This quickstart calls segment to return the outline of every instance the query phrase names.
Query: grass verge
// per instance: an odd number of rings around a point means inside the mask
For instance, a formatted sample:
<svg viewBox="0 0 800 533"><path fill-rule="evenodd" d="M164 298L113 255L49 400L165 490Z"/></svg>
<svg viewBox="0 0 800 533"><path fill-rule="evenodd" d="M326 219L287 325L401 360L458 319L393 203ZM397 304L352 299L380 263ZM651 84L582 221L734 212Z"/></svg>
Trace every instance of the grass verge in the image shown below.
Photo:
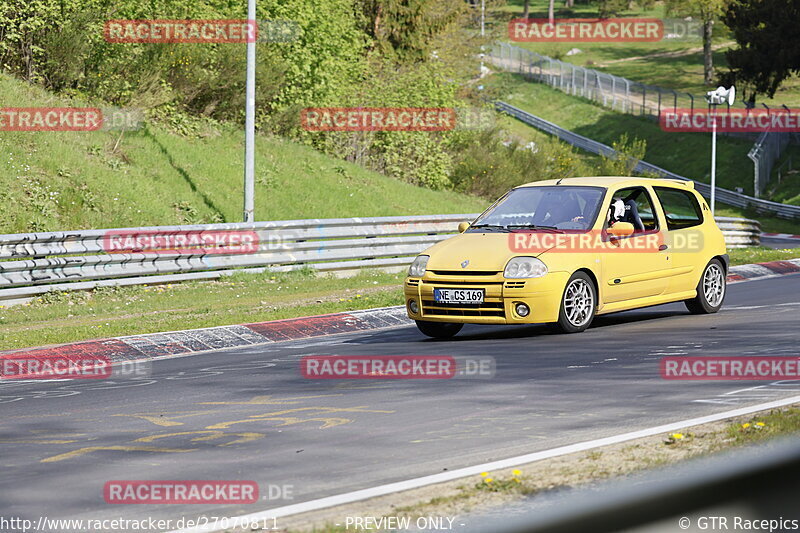
<svg viewBox="0 0 800 533"><path fill-rule="evenodd" d="M402 304L402 275L375 271L365 271L353 277L318 276L311 271L236 275L217 281L190 282L144 287L118 287L76 292L50 293L28 304L0 309L0 350L5 350L119 336L265 321Z"/></svg>
<svg viewBox="0 0 800 533"><path fill-rule="evenodd" d="M281 525L292 533L345 533L346 527L333 525L345 516L396 517L409 517L413 519L423 516L458 517L462 523L466 513L486 511L494 507L517 503L541 493L557 489L577 487L604 480L623 477L637 472L768 440L775 437L797 434L800 430L800 410L795 406L688 428L679 432L645 438L545 460L497 472L486 472L478 476L379 498L367 502L285 519Z"/></svg>
<svg viewBox="0 0 800 533"><path fill-rule="evenodd" d="M758 263L781 260L795 259L800 257L800 249L773 249L762 246L757 247L753 247L733 249L729 249L728 253L731 261L731 265L737 265Z"/></svg>

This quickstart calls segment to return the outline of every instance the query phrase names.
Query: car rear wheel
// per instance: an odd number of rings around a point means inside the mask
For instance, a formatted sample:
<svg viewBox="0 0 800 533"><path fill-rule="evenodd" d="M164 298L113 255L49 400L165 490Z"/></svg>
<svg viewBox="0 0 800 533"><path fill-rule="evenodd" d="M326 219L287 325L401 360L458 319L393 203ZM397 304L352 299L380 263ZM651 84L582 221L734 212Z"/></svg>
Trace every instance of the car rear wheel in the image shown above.
<svg viewBox="0 0 800 533"><path fill-rule="evenodd" d="M421 333L429 337L442 339L454 337L462 328L463 324L461 323L456 323L434 322L417 320L416 324Z"/></svg>
<svg viewBox="0 0 800 533"><path fill-rule="evenodd" d="M726 277L724 268L718 259L713 259L706 267L697 286L697 297L684 301L688 310L693 314L707 314L716 313L722 306L726 292Z"/></svg>
<svg viewBox="0 0 800 533"><path fill-rule="evenodd" d="M575 333L584 331L591 323L595 315L597 303L596 291L592 280L585 272L579 271L572 275L567 284L562 297L558 321L555 325L557 330L566 333Z"/></svg>

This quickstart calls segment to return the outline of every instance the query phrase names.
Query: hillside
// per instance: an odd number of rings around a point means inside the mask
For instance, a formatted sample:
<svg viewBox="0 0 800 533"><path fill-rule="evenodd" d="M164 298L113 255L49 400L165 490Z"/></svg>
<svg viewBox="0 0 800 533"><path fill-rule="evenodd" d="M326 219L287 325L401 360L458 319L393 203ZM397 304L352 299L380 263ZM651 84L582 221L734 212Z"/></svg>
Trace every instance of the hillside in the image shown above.
<svg viewBox="0 0 800 533"><path fill-rule="evenodd" d="M673 172L703 182L710 182L711 135L706 133L667 133L661 130L657 122L647 118L616 112L579 97L572 96L542 84L528 82L519 75L502 73L491 76L487 84L495 97L584 136L610 145L624 134L646 140L647 146L645 160ZM742 187L747 194L753 194L753 163L746 155L754 143L747 139L719 135L717 141L717 182L719 186L732 190L736 187ZM774 189L775 200L793 203L798 200L792 193L782 190L791 187L791 181L787 181ZM800 155L800 151L795 147L790 147L789 153Z"/></svg>
<svg viewBox="0 0 800 533"><path fill-rule="evenodd" d="M178 134L171 128L150 122L138 131L125 132L0 132L0 233L173 224L242 221L243 132L239 129L208 122L192 124L190 136ZM268 220L470 212L484 208L487 201L463 195L419 188L320 153L308 147L278 138L258 135L256 153L256 220ZM0 98L5 107L89 105L62 100L34 86L0 74Z"/></svg>

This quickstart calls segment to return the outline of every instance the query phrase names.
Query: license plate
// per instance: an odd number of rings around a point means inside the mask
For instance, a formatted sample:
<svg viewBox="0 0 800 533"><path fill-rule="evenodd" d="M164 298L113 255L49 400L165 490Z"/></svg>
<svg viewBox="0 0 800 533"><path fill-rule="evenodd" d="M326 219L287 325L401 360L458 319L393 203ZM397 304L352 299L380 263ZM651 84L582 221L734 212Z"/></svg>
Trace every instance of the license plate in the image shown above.
<svg viewBox="0 0 800 533"><path fill-rule="evenodd" d="M484 289L450 289L434 288L434 300L438 303L452 303L475 304L480 304L484 302L485 293Z"/></svg>

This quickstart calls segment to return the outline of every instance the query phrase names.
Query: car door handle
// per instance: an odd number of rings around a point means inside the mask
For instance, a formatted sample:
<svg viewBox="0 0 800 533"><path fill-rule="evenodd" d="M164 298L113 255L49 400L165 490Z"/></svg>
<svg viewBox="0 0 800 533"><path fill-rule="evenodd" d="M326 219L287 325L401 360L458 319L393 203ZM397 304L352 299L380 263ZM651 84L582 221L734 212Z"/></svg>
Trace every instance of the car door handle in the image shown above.
<svg viewBox="0 0 800 533"><path fill-rule="evenodd" d="M663 251L668 249L668 245L664 244L663 244L659 246L659 251Z"/></svg>

